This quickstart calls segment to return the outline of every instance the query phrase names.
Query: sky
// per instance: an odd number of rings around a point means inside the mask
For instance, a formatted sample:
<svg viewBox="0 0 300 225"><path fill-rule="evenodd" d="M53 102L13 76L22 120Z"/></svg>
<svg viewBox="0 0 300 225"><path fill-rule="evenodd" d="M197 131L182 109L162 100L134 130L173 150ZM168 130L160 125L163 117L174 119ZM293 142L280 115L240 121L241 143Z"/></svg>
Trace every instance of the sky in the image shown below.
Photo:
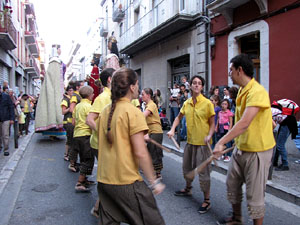
<svg viewBox="0 0 300 225"><path fill-rule="evenodd" d="M34 4L34 6L36 17L36 21L38 28L39 33L39 37L45 41L46 47L47 56L49 55L52 44L60 44L61 46L62 53L61 57L64 62L68 61L67 56L71 48L73 40L80 43L83 41L90 26L100 15L100 0L30 0L30 2Z"/></svg>

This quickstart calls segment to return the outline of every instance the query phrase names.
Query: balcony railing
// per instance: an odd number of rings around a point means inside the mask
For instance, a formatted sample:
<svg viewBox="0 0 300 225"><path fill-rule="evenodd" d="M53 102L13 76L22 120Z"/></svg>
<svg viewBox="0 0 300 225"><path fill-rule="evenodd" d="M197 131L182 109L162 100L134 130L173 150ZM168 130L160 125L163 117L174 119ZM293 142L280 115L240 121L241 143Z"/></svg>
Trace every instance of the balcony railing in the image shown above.
<svg viewBox="0 0 300 225"><path fill-rule="evenodd" d="M206 5L208 5L217 0L206 0Z"/></svg>
<svg viewBox="0 0 300 225"><path fill-rule="evenodd" d="M106 37L108 34L108 30L106 26L104 25L105 21L103 21L100 25L100 36L102 37Z"/></svg>
<svg viewBox="0 0 300 225"><path fill-rule="evenodd" d="M188 8L186 5L186 9L180 12L173 10L169 10L170 6L170 1L162 0L151 10L142 17L132 26L127 29L121 36L119 44L121 50L132 43L136 41L145 35L152 32L152 30L161 26L169 21L179 15L189 17L195 16L199 14L199 6L197 5L197 1L188 1Z"/></svg>
<svg viewBox="0 0 300 225"><path fill-rule="evenodd" d="M25 31L24 34L25 40L27 45L28 44L34 44L36 41L36 35L34 31Z"/></svg>
<svg viewBox="0 0 300 225"><path fill-rule="evenodd" d="M27 44L30 51L32 55L36 58L40 57L39 56L39 48L37 43L36 41L33 43L29 43Z"/></svg>
<svg viewBox="0 0 300 225"><path fill-rule="evenodd" d="M40 70L37 65L35 60L33 59L29 60L31 61L25 63L25 71L31 75L34 76L39 76L40 74Z"/></svg>
<svg viewBox="0 0 300 225"><path fill-rule="evenodd" d="M2 11L0 11L0 43L1 47L7 50L12 50L16 48L17 39L16 36L16 29L14 26L10 15Z"/></svg>

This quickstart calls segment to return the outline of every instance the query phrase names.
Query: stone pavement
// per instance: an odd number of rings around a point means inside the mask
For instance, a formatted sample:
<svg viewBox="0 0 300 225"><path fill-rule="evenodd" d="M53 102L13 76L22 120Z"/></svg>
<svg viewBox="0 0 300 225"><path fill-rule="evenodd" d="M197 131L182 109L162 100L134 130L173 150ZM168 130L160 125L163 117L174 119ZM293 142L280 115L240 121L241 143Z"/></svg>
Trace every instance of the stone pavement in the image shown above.
<svg viewBox="0 0 300 225"><path fill-rule="evenodd" d="M300 153L291 139L289 139L286 145L288 153L288 157L290 170L288 171L277 171L273 170L272 180L268 181L267 186L267 192L268 192L278 197L295 204L300 205L300 164L296 164L293 162L297 159L300 159ZM3 150L0 154L0 196L10 178L23 155L27 146L30 141L31 137L34 133L34 125L32 121L29 130L31 131L28 135L19 138L19 148L17 149L14 148L13 129L12 130L10 141L10 156L3 156ZM166 132L168 131L164 131L163 145L173 150L175 154L182 156L184 147L187 144L184 141L180 143L180 150L176 149L172 141L167 137ZM228 166L228 163L224 163L223 161L218 161L219 167L213 166L214 170L221 173L226 174Z"/></svg>
<svg viewBox="0 0 300 225"><path fill-rule="evenodd" d="M14 130L12 126L11 128L11 132L9 146L9 151L10 155L8 156L4 156L3 151L1 151L0 156L0 197L2 193L11 176L13 175L14 171L18 164L21 158L22 158L27 146L31 139L31 137L34 133L34 124L32 120L29 127L30 134L29 132L29 134L25 136L19 137L18 144L18 148L15 149L14 142Z"/></svg>
<svg viewBox="0 0 300 225"><path fill-rule="evenodd" d="M300 164L296 164L294 160L300 159L300 151L296 147L294 141L289 138L287 142L286 146L288 153L288 158L290 170L288 171L277 171L273 170L272 180L269 180L267 184L267 192L285 200L300 206ZM177 150L173 143L171 139L169 139L166 134L168 132L164 130L163 145L171 149L176 154L183 156L183 152L186 142L182 141L180 144L180 150ZM213 169L218 172L225 174L227 173L228 166L229 164L222 161L217 161L219 167L213 166ZM176 134L175 137L176 140Z"/></svg>

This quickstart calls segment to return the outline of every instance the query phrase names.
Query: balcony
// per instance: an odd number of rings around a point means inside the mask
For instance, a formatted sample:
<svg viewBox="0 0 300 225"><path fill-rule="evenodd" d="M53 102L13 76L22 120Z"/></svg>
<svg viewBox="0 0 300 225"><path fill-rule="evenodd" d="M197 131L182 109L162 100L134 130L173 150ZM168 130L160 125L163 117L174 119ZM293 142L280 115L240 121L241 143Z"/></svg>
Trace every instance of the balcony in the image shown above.
<svg viewBox="0 0 300 225"><path fill-rule="evenodd" d="M201 20L200 7L196 1L188 1L185 10L178 12L178 10L170 10L170 1L164 0L166 1L161 1L151 10L142 17L132 26L127 29L121 36L119 44L120 52L122 54L127 54L132 55L158 42L171 36L181 32L194 25Z"/></svg>
<svg viewBox="0 0 300 225"><path fill-rule="evenodd" d="M36 42L36 36L35 32L31 31L26 31L24 32L25 42L28 44L32 44Z"/></svg>
<svg viewBox="0 0 300 225"><path fill-rule="evenodd" d="M122 21L125 16L125 12L121 9L118 8L113 11L113 14L112 18L113 22L118 22L118 23Z"/></svg>
<svg viewBox="0 0 300 225"><path fill-rule="evenodd" d="M102 37L106 37L108 35L108 31L106 26L104 24L105 21L103 21L100 25L100 36Z"/></svg>
<svg viewBox="0 0 300 225"><path fill-rule="evenodd" d="M40 71L36 63L35 59L30 59L28 63L27 61L25 64L25 72L26 72L33 77L39 77L40 75Z"/></svg>
<svg viewBox="0 0 300 225"><path fill-rule="evenodd" d="M219 13L223 15L227 21L227 22L230 27L233 23L233 13L234 9L250 1L251 0L206 0L206 5L207 9L214 13ZM259 8L261 14L267 13L268 9L267 0L255 0L255 1Z"/></svg>
<svg viewBox="0 0 300 225"><path fill-rule="evenodd" d="M25 14L28 15L35 15L34 5L27 0L26 0L24 4L25 6Z"/></svg>
<svg viewBox="0 0 300 225"><path fill-rule="evenodd" d="M36 58L40 57L39 56L39 48L37 43L36 41L33 43L27 43L27 45L32 55Z"/></svg>
<svg viewBox="0 0 300 225"><path fill-rule="evenodd" d="M7 14L2 11L0 11L0 45L3 49L8 50L12 50L16 48L17 47L16 42L17 44L16 31L16 30L12 22L10 15Z"/></svg>

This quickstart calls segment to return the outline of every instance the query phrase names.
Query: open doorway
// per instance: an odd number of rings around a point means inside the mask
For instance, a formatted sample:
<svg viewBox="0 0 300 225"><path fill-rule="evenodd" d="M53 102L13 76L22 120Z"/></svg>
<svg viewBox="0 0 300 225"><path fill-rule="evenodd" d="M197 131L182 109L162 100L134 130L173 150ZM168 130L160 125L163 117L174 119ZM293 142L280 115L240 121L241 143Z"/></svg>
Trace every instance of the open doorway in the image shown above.
<svg viewBox="0 0 300 225"><path fill-rule="evenodd" d="M244 53L248 55L249 55L253 62L254 66L254 78L259 82L261 82L261 78L260 76L261 72L260 59L260 33L258 32L256 33L239 38L238 43L239 41L239 47L240 53Z"/></svg>

